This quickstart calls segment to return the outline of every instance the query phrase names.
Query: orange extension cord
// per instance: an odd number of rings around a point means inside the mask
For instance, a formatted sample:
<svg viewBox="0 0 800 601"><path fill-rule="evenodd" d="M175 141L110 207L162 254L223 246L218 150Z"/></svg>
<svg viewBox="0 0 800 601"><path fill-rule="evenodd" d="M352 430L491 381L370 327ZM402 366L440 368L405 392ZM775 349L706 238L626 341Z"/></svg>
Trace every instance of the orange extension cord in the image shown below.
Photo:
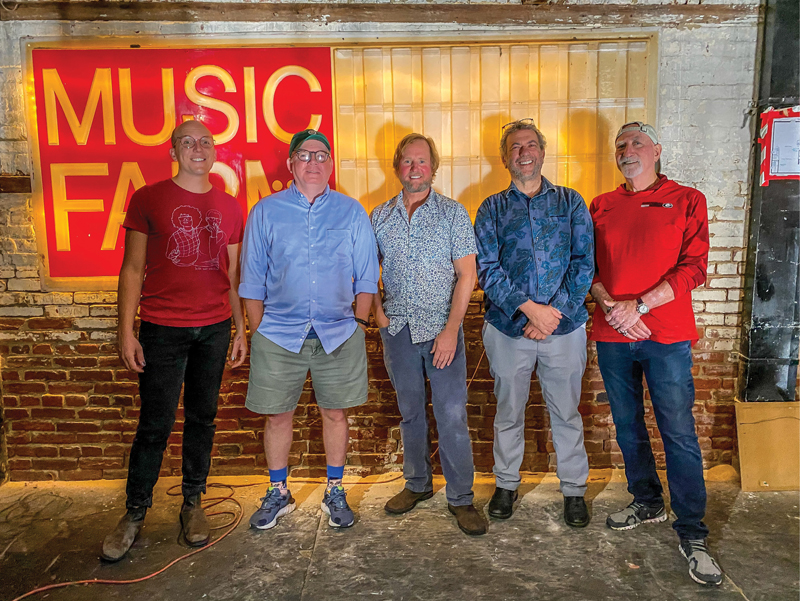
<svg viewBox="0 0 800 601"><path fill-rule="evenodd" d="M160 569L150 574L140 578L127 580L93 579L74 581L52 584L34 589L12 600L19 601L43 592L75 585L91 585L95 584L116 585L123 585L139 583L158 576L179 562L208 549L220 542L235 530L242 520L244 509L240 503L233 497L235 489L256 486L265 486L269 482L257 482L255 483L238 485L218 483L209 483L207 488L225 488L230 490L230 494L226 496L206 498L203 502L203 508L207 510L227 501L234 503L239 511L218 511L205 514L209 517L217 515L233 515L232 521L227 524L211 528L213 530L228 528L220 537L205 545L173 560ZM376 482L359 482L350 486L383 484L399 480L403 475L398 475L389 479ZM317 483L324 483L327 479L319 478L291 478L294 482ZM485 354L484 350L467 385L468 390L476 376ZM180 488L179 484L168 489L167 494L172 497L181 494L175 490ZM438 444L436 449L431 455L432 460L438 452Z"/></svg>

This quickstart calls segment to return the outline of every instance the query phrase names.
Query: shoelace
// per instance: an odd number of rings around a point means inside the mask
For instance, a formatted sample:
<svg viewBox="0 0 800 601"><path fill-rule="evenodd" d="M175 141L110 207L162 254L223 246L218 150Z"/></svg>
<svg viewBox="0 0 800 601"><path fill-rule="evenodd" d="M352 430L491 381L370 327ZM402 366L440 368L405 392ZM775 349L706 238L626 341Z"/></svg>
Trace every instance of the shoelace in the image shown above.
<svg viewBox="0 0 800 601"><path fill-rule="evenodd" d="M345 493L343 488L337 486L330 491L328 503L335 506L338 509L343 509L346 505L346 498Z"/></svg>
<svg viewBox="0 0 800 601"><path fill-rule="evenodd" d="M691 556L694 552L701 552L707 554L709 554L707 546L705 541L699 539L683 540L682 543L687 556Z"/></svg>
<svg viewBox="0 0 800 601"><path fill-rule="evenodd" d="M657 512L656 508L634 501L627 508L633 509L634 513L638 516L640 510L653 511Z"/></svg>
<svg viewBox="0 0 800 601"><path fill-rule="evenodd" d="M262 510L266 510L276 506L281 503L282 497L280 490L277 488L271 488L268 490L268 494L260 499L262 504L261 507Z"/></svg>

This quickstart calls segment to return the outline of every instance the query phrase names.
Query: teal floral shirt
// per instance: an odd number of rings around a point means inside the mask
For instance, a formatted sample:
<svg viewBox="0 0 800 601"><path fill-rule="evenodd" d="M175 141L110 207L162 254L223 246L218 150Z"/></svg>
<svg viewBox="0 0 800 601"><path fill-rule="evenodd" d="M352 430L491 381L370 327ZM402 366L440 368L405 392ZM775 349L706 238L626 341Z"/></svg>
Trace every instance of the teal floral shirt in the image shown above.
<svg viewBox="0 0 800 601"><path fill-rule="evenodd" d="M554 335L568 334L586 322L589 316L584 303L594 275L594 242L592 221L586 203L576 191L566 187L553 185L543 177L540 193L531 198L521 193L513 183L507 189L484 200L477 213L475 227L478 250L478 277L485 294L485 320L509 337L521 337L528 319L518 308L529 299L538 304L550 304L564 315Z"/></svg>

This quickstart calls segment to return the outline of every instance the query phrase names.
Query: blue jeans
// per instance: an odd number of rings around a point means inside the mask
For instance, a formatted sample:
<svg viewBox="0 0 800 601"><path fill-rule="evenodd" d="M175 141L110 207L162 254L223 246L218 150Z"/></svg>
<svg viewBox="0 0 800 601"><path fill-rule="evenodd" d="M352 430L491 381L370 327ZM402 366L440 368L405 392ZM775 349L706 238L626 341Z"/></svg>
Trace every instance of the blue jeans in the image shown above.
<svg viewBox="0 0 800 601"><path fill-rule="evenodd" d="M141 410L136 434L131 449L127 487L127 507L152 507L152 493L158 478L164 452L175 421L175 416L183 386L184 420L182 458L182 492L185 497L204 492L210 467L218 399L231 333L231 319L216 324L199 327L169 327L142 321L138 338L143 349L145 361L144 373L139 374Z"/></svg>
<svg viewBox="0 0 800 601"><path fill-rule="evenodd" d="M456 353L451 364L441 370L433 366L433 340L414 344L407 325L393 337L385 327L380 330L383 343L385 364L395 391L402 420L400 424L404 455L403 469L408 489L417 493L432 491L432 472L430 458L430 445L426 407L427 399L425 379L427 374L431 386L433 410L437 426L440 458L446 484L446 496L449 504L456 506L472 504L474 471L471 443L467 421L466 363L463 330L459 330Z"/></svg>
<svg viewBox="0 0 800 601"><path fill-rule="evenodd" d="M662 487L658 477L644 416L642 375L646 378L658 427L664 445L671 507L678 519L672 525L681 539L702 539L708 535L708 529L702 520L705 514L706 496L702 457L697 438L692 410L695 398L693 378L691 372L692 362L691 345L689 341L666 344L646 340L629 343L597 342L598 362L607 393L616 430L616 437L624 458L628 489L635 501L648 505L662 504Z"/></svg>

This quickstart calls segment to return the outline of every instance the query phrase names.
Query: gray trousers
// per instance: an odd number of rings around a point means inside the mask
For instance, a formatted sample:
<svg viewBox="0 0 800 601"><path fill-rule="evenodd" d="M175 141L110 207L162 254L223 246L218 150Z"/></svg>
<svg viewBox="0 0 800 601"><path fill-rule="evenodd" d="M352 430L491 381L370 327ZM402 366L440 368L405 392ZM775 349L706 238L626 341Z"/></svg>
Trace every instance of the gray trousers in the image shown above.
<svg viewBox="0 0 800 601"><path fill-rule="evenodd" d="M385 328L380 330L384 348L384 361L397 397L398 404L402 417L400 425L404 456L403 469L407 488L416 494L433 490L428 421L426 410L427 398L425 379L426 375L430 382L433 409L438 433L439 454L446 483L446 495L448 503L455 506L472 504L474 471L472 449L467 420L466 358L463 331L459 330L456 354L451 364L441 370L433 366L432 341L412 343L409 327L405 327L393 337Z"/></svg>
<svg viewBox="0 0 800 601"><path fill-rule="evenodd" d="M583 440L583 422L578 410L581 391L581 382L586 363L586 333L585 325L566 335L552 335L541 341L506 336L489 323L485 323L483 329L483 341L490 364L490 371L495 380L494 392L497 400L497 411L494 422L494 471L497 487L516 491L520 483L519 471L523 458L525 443L524 435L525 411L530 392L531 374L536 371L550 417L552 437L557 459L557 473L562 494L566 496L584 496L589 471L588 459Z"/></svg>

